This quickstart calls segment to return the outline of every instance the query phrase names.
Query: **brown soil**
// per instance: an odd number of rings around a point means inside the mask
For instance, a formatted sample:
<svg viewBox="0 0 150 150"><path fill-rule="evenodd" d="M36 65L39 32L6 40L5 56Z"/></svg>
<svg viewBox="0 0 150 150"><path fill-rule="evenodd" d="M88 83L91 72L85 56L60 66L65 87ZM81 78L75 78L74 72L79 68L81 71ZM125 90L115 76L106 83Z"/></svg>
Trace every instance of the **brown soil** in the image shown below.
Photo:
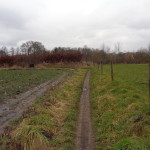
<svg viewBox="0 0 150 150"><path fill-rule="evenodd" d="M53 81L49 81L40 85L36 87L31 90L19 95L18 95L16 99L10 99L5 101L5 104L0 105L0 134L2 134L4 132L4 128L8 125L10 121L18 118L22 116L25 111L31 106L36 99L42 96L43 96L46 91L48 87L52 87L57 85L61 82L67 77L68 73L64 73L58 78Z"/></svg>
<svg viewBox="0 0 150 150"><path fill-rule="evenodd" d="M90 104L89 99L90 88L89 85L90 71L88 71L88 72L85 79L82 93L80 101L80 109L78 123L77 129L76 146L76 150L93 150L94 148L94 143L92 127L91 118Z"/></svg>

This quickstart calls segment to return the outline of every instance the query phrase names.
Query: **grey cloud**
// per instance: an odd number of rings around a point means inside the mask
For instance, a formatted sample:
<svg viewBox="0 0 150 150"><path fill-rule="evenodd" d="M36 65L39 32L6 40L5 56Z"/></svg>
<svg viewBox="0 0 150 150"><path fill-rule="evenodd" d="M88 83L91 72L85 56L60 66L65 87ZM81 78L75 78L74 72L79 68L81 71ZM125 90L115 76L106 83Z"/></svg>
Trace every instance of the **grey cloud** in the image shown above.
<svg viewBox="0 0 150 150"><path fill-rule="evenodd" d="M150 16L149 12L150 8L150 0L83 0L42 0L44 1L36 0L0 0L0 45L15 46L22 41L31 40L37 40L43 42L47 48L52 48L56 46L71 46L76 47L80 46L87 45L91 47L100 47L102 43L107 43L113 50L114 43L121 42L122 46L122 50L131 50L148 45L150 37Z"/></svg>
<svg viewBox="0 0 150 150"><path fill-rule="evenodd" d="M0 25L7 29L8 28L16 28L18 29L23 28L25 21L25 19L18 13L12 10L8 10L0 8Z"/></svg>

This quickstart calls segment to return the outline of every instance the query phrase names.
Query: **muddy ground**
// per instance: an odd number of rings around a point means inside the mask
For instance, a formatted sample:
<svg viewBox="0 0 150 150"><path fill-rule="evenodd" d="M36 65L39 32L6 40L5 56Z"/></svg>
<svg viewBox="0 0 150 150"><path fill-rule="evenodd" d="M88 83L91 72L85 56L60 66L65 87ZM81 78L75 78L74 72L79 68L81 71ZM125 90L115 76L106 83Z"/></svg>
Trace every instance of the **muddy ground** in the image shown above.
<svg viewBox="0 0 150 150"><path fill-rule="evenodd" d="M88 72L85 79L82 93L80 101L80 106L78 122L77 129L76 146L76 150L93 150L94 148L94 142L93 138L94 138L92 129L91 116L90 103L89 99L90 89L89 83L90 77L90 71L88 71Z"/></svg>
<svg viewBox="0 0 150 150"><path fill-rule="evenodd" d="M1 135L4 131L4 128L8 125L10 121L18 118L22 116L24 112L26 112L29 107L30 106L31 106L36 99L39 98L44 95L44 94L49 87L52 87L57 85L64 80L68 75L68 73L64 72L61 76L56 79L52 81L49 81L45 83L41 84L33 89L21 94L17 96L16 97L15 99L11 99L5 100L5 103L0 105L0 133Z"/></svg>

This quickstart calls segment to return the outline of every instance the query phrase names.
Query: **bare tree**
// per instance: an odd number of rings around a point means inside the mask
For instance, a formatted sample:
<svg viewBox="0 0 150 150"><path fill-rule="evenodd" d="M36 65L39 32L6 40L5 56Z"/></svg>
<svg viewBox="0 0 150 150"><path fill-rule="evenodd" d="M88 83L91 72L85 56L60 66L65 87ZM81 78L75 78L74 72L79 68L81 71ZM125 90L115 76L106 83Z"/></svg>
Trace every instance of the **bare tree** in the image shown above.
<svg viewBox="0 0 150 150"><path fill-rule="evenodd" d="M148 53L150 59L150 43L148 46Z"/></svg>
<svg viewBox="0 0 150 150"><path fill-rule="evenodd" d="M10 50L11 57L12 56L16 55L15 54L15 49L12 47Z"/></svg>
<svg viewBox="0 0 150 150"><path fill-rule="evenodd" d="M19 55L21 52L20 48L18 46L15 50L15 55Z"/></svg>
<svg viewBox="0 0 150 150"><path fill-rule="evenodd" d="M116 42L114 47L115 51L114 50L115 55L114 59L116 60L114 60L116 64L118 60L118 59L117 55L118 57L117 53L118 55L120 51L120 42Z"/></svg>
<svg viewBox="0 0 150 150"><path fill-rule="evenodd" d="M45 52L46 50L44 46L41 42L33 42L32 49L31 47L32 53L37 54Z"/></svg>
<svg viewBox="0 0 150 150"><path fill-rule="evenodd" d="M44 46L41 42L37 42L36 40L36 42L32 41L28 41L24 43L23 43L20 48L22 53L28 55L32 54L36 54L46 51L45 47Z"/></svg>
<svg viewBox="0 0 150 150"><path fill-rule="evenodd" d="M31 50L33 43L33 41L28 41L24 43L20 46L21 51L23 54L30 55L31 54Z"/></svg>
<svg viewBox="0 0 150 150"><path fill-rule="evenodd" d="M4 56L8 55L8 51L7 47L4 46L0 48L0 56Z"/></svg>
<svg viewBox="0 0 150 150"><path fill-rule="evenodd" d="M120 42L117 42L115 45L115 52L118 53L120 52Z"/></svg>

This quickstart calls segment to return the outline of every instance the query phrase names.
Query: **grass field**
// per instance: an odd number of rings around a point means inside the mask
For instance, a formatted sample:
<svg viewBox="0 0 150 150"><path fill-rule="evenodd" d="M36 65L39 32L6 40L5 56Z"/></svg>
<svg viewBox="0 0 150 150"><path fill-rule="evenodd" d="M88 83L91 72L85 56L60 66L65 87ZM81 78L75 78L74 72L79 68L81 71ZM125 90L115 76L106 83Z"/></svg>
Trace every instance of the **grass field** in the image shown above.
<svg viewBox="0 0 150 150"><path fill-rule="evenodd" d="M15 98L15 96L32 88L42 83L53 79L61 75L64 70L58 69L46 69L44 70L0 70L0 103L6 99L7 98Z"/></svg>
<svg viewBox="0 0 150 150"><path fill-rule="evenodd" d="M146 96L147 98L148 94L148 65L142 64L129 64L123 65L125 64L121 64L117 65L114 65L114 76L115 80L119 82L127 85L134 88L135 89L140 92L140 95L141 93L144 97ZM110 67L109 65L105 65L104 68L104 74L108 75L109 77L110 71Z"/></svg>
<svg viewBox="0 0 150 150"><path fill-rule="evenodd" d="M116 150L150 150L150 110L148 96L148 65L114 65L114 73L115 81L112 82L110 76L110 65L104 65L103 76L100 72L96 67L92 70L91 83L91 100L93 120L94 131L95 133L96 149L100 149L105 150L109 149Z"/></svg>

